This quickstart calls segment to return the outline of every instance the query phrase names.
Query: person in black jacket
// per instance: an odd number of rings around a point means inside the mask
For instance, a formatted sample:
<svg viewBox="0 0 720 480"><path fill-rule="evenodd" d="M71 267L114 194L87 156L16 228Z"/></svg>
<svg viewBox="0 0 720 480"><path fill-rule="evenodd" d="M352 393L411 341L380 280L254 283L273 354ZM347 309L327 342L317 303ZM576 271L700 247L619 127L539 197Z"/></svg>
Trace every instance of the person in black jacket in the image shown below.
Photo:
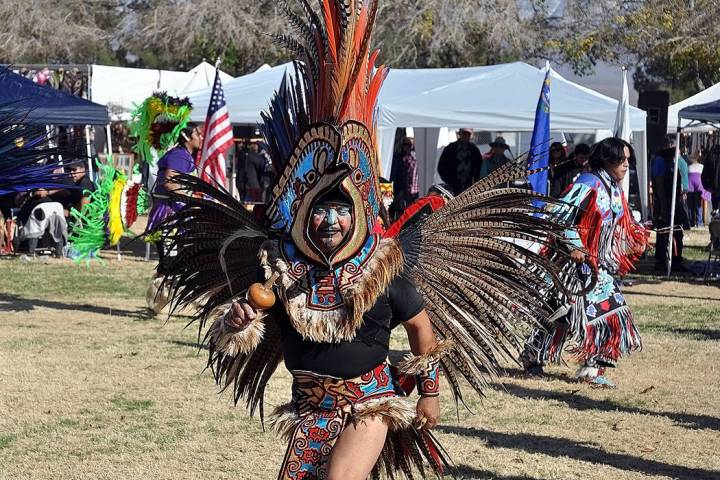
<svg viewBox="0 0 720 480"><path fill-rule="evenodd" d="M471 141L473 130L468 128L463 128L458 131L458 140L446 146L441 155L438 165L438 172L443 181L451 186L454 195L458 195L468 188L479 179L482 162L482 156L477 146Z"/></svg>
<svg viewBox="0 0 720 480"><path fill-rule="evenodd" d="M241 153L238 158L238 167L237 183L241 201L250 204L264 203L265 199L265 179L267 167L266 157L261 153L259 145L257 141L252 141L249 145L247 150Z"/></svg>
<svg viewBox="0 0 720 480"><path fill-rule="evenodd" d="M652 163L651 170L654 197L653 201L654 209L653 213L655 228L663 233L657 233L655 264L655 270L664 271L666 267L668 244L670 236L669 228L673 209L674 217L673 245L671 249L671 263L673 271L686 272L687 268L683 264L683 229L689 229L689 218L682 202L682 190L681 179L678 175L675 187L677 192L674 205L672 205L672 199L675 159L675 147L673 139L667 137L663 148L659 150Z"/></svg>
<svg viewBox="0 0 720 480"><path fill-rule="evenodd" d="M712 210L714 211L720 209L720 145L716 145L706 154L703 163L703 171L701 175L701 179L704 189L710 192L712 196Z"/></svg>

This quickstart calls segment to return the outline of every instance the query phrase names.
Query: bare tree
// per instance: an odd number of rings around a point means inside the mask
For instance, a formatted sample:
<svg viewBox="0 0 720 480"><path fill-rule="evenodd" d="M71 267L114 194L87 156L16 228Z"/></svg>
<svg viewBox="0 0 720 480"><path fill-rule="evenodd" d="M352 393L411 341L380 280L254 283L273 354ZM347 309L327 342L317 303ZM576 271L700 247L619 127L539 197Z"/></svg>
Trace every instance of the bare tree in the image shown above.
<svg viewBox="0 0 720 480"><path fill-rule="evenodd" d="M640 59L641 68L636 74L636 83L649 82L658 77L669 83L693 84L696 91L720 79L720 23L718 19L720 0L566 0L562 2L537 0L380 0L374 41L381 50L381 61L393 67L434 67L463 66L545 58L571 64L578 73L590 73L597 61L623 62L629 59ZM223 57L225 70L237 74L245 73L265 64L290 60L290 54L276 45L271 36L287 32L290 27L280 11L280 0L64 0L3 0L0 4L0 62L91 62L101 58L106 61L164 68L187 68L202 58ZM297 7L298 1L288 0L289 5ZM320 0L308 0L310 4L317 5Z"/></svg>
<svg viewBox="0 0 720 480"><path fill-rule="evenodd" d="M287 27L277 8L277 2L265 0L195 0L191 1L173 0L155 0L133 8L124 19L119 29L118 40L136 53L151 51L163 66L194 61L200 56L223 56L230 63L229 67L237 73L245 72L266 62L272 63L288 56L273 41L269 34L280 33Z"/></svg>
<svg viewBox="0 0 720 480"><path fill-rule="evenodd" d="M527 22L523 20L516 0L455 0L451 2L443 0L399 0L382 2L379 10L376 41L388 63L394 66L417 67L462 66L499 62L508 59L525 58L525 47L533 45L535 33Z"/></svg>
<svg viewBox="0 0 720 480"><path fill-rule="evenodd" d="M23 61L64 62L83 62L94 57L98 50L104 48L109 35L102 28L116 6L116 2L108 1L87 2L80 0L65 0L61 2L48 0L3 0L0 5L0 60L10 63Z"/></svg>
<svg viewBox="0 0 720 480"><path fill-rule="evenodd" d="M374 42L381 50L381 58L391 66L415 67L432 66L459 66L482 63L494 63L509 58L518 58L524 56L528 44L534 45L535 33L521 17L516 0L388 0L380 2ZM286 52L273 44L269 35L284 33L290 28L279 10L278 1L226 0L154 0L138 7L124 21L122 40L126 44L153 50L163 64L170 60L214 51L234 58L236 71L242 72L266 62L285 60L289 58ZM298 2L289 1L291 7Z"/></svg>

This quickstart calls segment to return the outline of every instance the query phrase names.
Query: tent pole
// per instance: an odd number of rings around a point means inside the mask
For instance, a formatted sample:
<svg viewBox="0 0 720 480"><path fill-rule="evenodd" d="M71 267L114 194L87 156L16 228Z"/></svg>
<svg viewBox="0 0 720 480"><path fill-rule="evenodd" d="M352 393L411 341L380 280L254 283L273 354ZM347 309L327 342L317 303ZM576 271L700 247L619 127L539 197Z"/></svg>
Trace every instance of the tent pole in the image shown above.
<svg viewBox="0 0 720 480"><path fill-rule="evenodd" d="M235 155L232 156L231 171L231 183L230 188L231 194L233 198L238 199L238 194L236 180L237 177L236 166L238 158L236 150L234 151ZM236 146L233 142L233 148L236 148Z"/></svg>
<svg viewBox="0 0 720 480"><path fill-rule="evenodd" d="M109 161L112 154L112 144L111 133L110 124L106 124L106 146L108 158Z"/></svg>
<svg viewBox="0 0 720 480"><path fill-rule="evenodd" d="M647 129L642 132L642 139L639 151L641 151L643 156L641 164L643 176L642 180L638 182L640 190L642 219L646 220L650 217L649 208L649 185L650 181L648 173L649 159L647 144Z"/></svg>
<svg viewBox="0 0 720 480"><path fill-rule="evenodd" d="M90 126L86 124L85 128L86 146L87 161L88 165L87 164L88 171L91 181L95 180L93 171L92 166L91 147L90 136Z"/></svg>
<svg viewBox="0 0 720 480"><path fill-rule="evenodd" d="M678 114L678 121L675 152L671 202L670 209L670 223L668 235L668 242L666 256L667 276L669 279L672 265L672 253L674 237L674 227L677 196L677 183L679 166L680 136L682 128L680 122L680 117Z"/></svg>

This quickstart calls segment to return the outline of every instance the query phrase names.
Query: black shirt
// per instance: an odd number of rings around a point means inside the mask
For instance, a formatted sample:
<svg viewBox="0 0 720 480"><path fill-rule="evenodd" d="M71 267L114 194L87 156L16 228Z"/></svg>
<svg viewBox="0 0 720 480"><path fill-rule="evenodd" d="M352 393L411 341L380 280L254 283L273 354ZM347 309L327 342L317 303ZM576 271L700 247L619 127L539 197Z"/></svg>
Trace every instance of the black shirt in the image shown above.
<svg viewBox="0 0 720 480"><path fill-rule="evenodd" d="M69 210L72 207L80 210L81 206L81 201L85 194L86 189L91 192L95 190L95 186L86 173L78 183L71 182L74 186L74 188L69 189L70 193L66 203L64 201L64 207Z"/></svg>
<svg viewBox="0 0 720 480"><path fill-rule="evenodd" d="M471 142L454 141L445 147L438 162L438 173L443 181L451 186L455 195L458 195L468 188L479 179L481 166L483 161L482 156L476 145Z"/></svg>
<svg viewBox="0 0 720 480"><path fill-rule="evenodd" d="M374 305L363 317L364 321L354 340L337 343L321 343L305 340L292 326L283 308L277 309L277 316L281 329L285 364L288 370L304 370L314 372L318 374L348 379L357 377L369 371L386 360L389 350L389 342L391 329L400 323L410 320L424 309L424 300L411 282L401 276L397 276L384 294L380 295Z"/></svg>

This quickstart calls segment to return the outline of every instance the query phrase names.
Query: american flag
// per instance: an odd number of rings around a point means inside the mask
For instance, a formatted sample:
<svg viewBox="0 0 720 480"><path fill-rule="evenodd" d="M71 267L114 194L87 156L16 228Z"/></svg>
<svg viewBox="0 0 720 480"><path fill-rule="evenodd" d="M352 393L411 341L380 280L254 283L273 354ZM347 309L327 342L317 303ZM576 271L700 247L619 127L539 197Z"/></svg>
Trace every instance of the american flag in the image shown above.
<svg viewBox="0 0 720 480"><path fill-rule="evenodd" d="M199 157L199 170L204 181L226 187L226 166L223 154L233 143L233 132L227 109L218 69L216 69L216 73L205 124L203 145Z"/></svg>

